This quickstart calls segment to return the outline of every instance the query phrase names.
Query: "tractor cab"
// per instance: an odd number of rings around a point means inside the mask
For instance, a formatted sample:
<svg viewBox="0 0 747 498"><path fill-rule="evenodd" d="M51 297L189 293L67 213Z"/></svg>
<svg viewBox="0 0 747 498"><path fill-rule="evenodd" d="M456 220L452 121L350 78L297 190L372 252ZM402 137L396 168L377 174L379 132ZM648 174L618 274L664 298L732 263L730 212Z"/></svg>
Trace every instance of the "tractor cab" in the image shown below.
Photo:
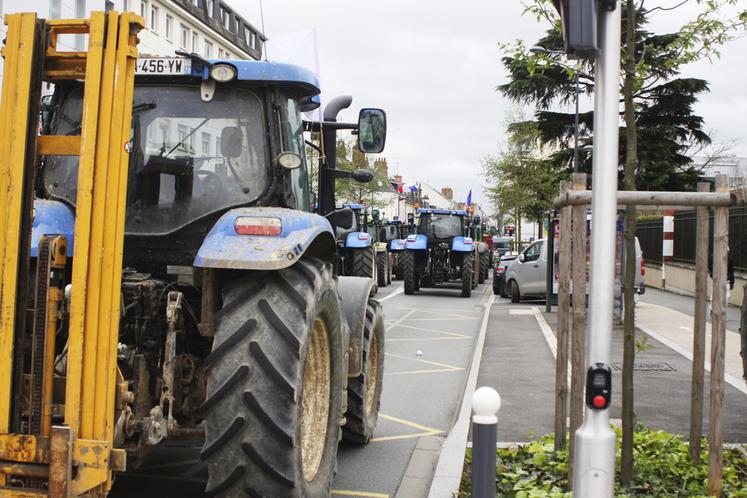
<svg viewBox="0 0 747 498"><path fill-rule="evenodd" d="M455 237L464 236L466 229L466 211L460 210L426 209L418 209L419 217L419 221L416 233L426 235L431 240L435 242L446 242L450 241Z"/></svg>
<svg viewBox="0 0 747 498"><path fill-rule="evenodd" d="M169 264L192 265L208 232L226 212L240 207L273 206L309 212L310 198L304 146L304 124L301 113L315 107L313 99L319 92L314 75L296 66L253 61L206 61L195 58L139 59L136 72L130 141L123 145L129 152L127 195L125 217L125 265L142 266L159 273ZM57 84L47 107L44 133L68 136L80 130L84 87L79 81ZM48 156L44 164L37 197L60 203L75 212L77 193L78 158L74 156ZM245 229L251 231L273 230L271 226Z"/></svg>

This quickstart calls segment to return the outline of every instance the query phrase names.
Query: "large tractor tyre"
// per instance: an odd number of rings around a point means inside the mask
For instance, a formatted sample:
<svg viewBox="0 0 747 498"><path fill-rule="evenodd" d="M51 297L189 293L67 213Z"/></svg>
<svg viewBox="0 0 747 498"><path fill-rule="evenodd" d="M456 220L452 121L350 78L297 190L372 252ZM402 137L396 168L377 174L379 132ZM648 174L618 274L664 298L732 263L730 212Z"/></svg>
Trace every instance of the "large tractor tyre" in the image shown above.
<svg viewBox="0 0 747 498"><path fill-rule="evenodd" d="M521 296L520 289L518 284L515 280L511 280L509 284L510 285L511 295L511 302L514 303L519 303L521 300Z"/></svg>
<svg viewBox="0 0 747 498"><path fill-rule="evenodd" d="M416 282L417 278L415 267L415 256L412 252L406 251L400 254L401 262L403 271L404 289L405 294L409 295L413 294L419 287L418 282Z"/></svg>
<svg viewBox="0 0 747 498"><path fill-rule="evenodd" d="M352 276L364 277L373 279L374 285L371 292L371 296L375 295L378 291L377 270L375 249L372 247L358 249L352 250Z"/></svg>
<svg viewBox="0 0 747 498"><path fill-rule="evenodd" d="M385 287L388 285L387 278L388 273L388 269L387 252L380 252L376 254L377 276L377 281L378 287Z"/></svg>
<svg viewBox="0 0 747 498"><path fill-rule="evenodd" d="M206 437L200 458L207 463L209 475L206 491L207 496L230 497L328 497L335 470L345 378L344 324L331 265L305 257L290 268L278 271L257 273L248 279L235 280L223 288L223 307L215 315L216 331L211 352L203 362L207 372L207 397L200 410L205 420Z"/></svg>
<svg viewBox="0 0 747 498"><path fill-rule="evenodd" d="M465 253L463 257L462 265L461 270L461 296L467 298L471 296L472 288L473 271L473 255L470 253Z"/></svg>
<svg viewBox="0 0 747 498"><path fill-rule="evenodd" d="M394 258L395 262L393 266L393 280L404 280L404 274L402 266L402 257L403 259L402 253L398 253Z"/></svg>
<svg viewBox="0 0 747 498"><path fill-rule="evenodd" d="M385 343L385 334L384 317L381 305L377 301L369 300L367 306L364 330L363 359L363 371L357 378L348 380L348 396L346 418L346 423L343 427L342 436L344 440L355 443L364 444L369 442L376 426L380 404L383 382Z"/></svg>
<svg viewBox="0 0 747 498"><path fill-rule="evenodd" d="M487 280L489 272L489 254L486 250L486 252L480 254L480 268L479 283L482 284Z"/></svg>

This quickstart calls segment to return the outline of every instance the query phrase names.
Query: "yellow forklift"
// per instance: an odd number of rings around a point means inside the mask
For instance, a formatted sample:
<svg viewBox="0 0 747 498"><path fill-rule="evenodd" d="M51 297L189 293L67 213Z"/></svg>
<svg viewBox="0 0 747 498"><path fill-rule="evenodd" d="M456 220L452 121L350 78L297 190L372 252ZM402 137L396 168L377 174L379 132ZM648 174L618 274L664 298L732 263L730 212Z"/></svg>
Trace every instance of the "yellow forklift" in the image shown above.
<svg viewBox="0 0 747 498"><path fill-rule="evenodd" d="M3 54L5 61L0 118L0 204L5 208L0 225L0 497L32 497L104 496L112 484L112 471L125 470L125 450L113 448L116 407L126 404L132 394L118 376L116 361L127 163L138 30L144 25L141 18L131 13L99 12L87 20L41 20L31 13L5 15L8 28ZM42 236L38 242L35 263L31 264L30 241L34 216L34 191L40 155L79 156L72 295L64 377L54 373L62 367L55 364L56 336L66 299L64 285L69 242L64 235ZM85 88L79 134L40 136L39 131L43 81L56 82L82 80ZM60 38L67 35L88 35L88 52L57 50Z"/></svg>

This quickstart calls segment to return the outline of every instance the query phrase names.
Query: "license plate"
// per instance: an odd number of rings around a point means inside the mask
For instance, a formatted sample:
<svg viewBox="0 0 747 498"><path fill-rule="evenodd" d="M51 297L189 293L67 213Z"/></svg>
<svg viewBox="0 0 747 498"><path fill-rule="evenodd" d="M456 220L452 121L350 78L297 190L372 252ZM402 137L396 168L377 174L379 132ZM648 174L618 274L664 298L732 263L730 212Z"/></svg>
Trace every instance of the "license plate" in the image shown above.
<svg viewBox="0 0 747 498"><path fill-rule="evenodd" d="M191 74L191 60L180 58L141 58L137 60L136 70L136 74L141 75L187 75Z"/></svg>

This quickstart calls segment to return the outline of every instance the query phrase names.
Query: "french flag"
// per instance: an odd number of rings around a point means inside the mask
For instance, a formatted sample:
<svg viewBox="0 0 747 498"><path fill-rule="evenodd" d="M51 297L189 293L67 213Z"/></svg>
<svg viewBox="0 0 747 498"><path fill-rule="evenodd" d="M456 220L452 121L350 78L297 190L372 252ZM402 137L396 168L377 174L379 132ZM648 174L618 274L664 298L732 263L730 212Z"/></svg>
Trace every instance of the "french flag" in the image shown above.
<svg viewBox="0 0 747 498"><path fill-rule="evenodd" d="M413 183L404 183L399 185L397 189L398 193L405 193L403 194L417 192L418 190L417 184Z"/></svg>

